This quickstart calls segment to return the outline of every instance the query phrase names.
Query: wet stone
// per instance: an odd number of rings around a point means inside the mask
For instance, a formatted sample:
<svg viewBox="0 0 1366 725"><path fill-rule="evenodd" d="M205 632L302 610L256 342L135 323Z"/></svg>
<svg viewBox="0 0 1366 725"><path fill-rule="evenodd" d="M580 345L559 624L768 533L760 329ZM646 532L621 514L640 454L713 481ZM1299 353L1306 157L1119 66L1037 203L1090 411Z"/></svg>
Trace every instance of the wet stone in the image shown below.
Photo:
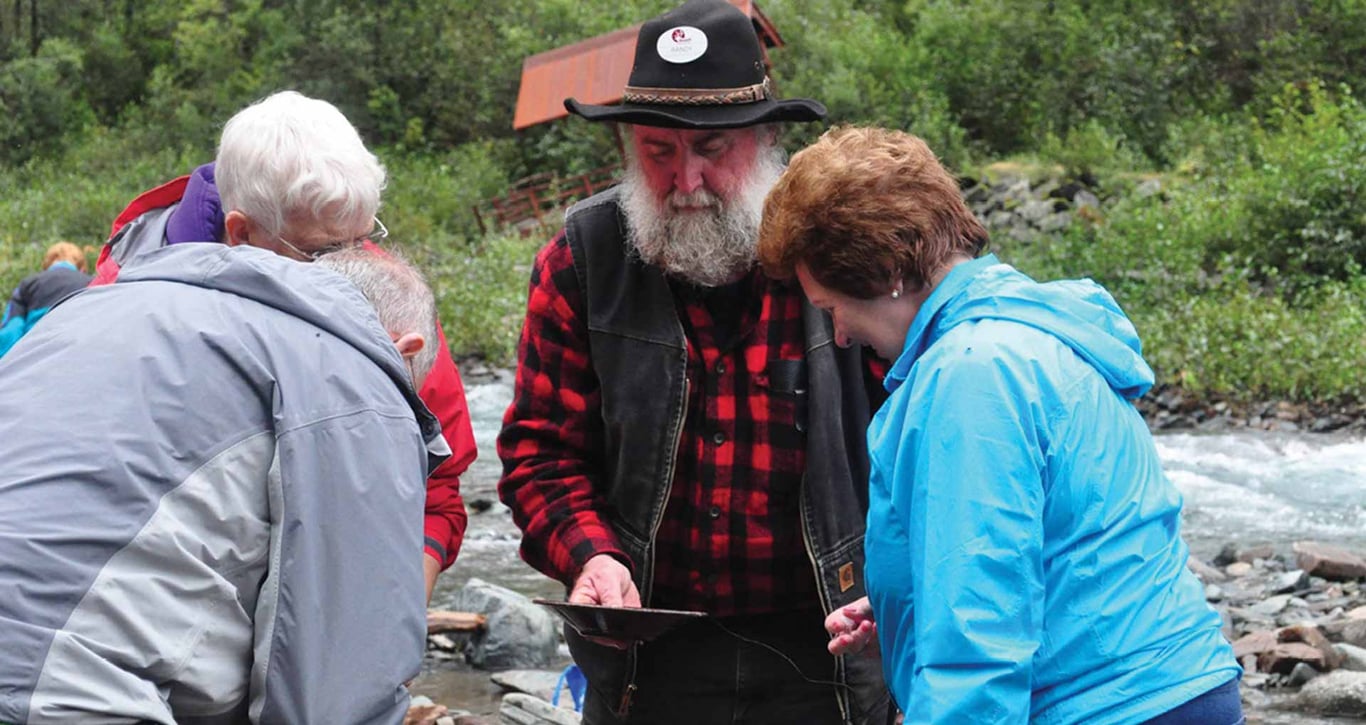
<svg viewBox="0 0 1366 725"><path fill-rule="evenodd" d="M1298 566L1311 574L1332 580L1356 579L1366 577L1366 560L1356 553L1342 548L1311 541L1301 541L1293 545Z"/></svg>
<svg viewBox="0 0 1366 725"><path fill-rule="evenodd" d="M1273 583L1271 591L1277 594L1302 591L1309 587L1309 575L1303 570L1298 569L1278 574Z"/></svg>
<svg viewBox="0 0 1366 725"><path fill-rule="evenodd" d="M1273 616L1284 610L1288 604L1291 598L1289 595L1279 595L1268 598L1249 607L1248 610L1256 614L1267 616Z"/></svg>
<svg viewBox="0 0 1366 725"><path fill-rule="evenodd" d="M1295 687L1302 686L1321 674L1314 667L1302 662L1295 665L1285 682L1286 686Z"/></svg>
<svg viewBox="0 0 1366 725"><path fill-rule="evenodd" d="M1305 710L1321 714L1354 717L1366 717L1366 673L1341 670L1315 678L1303 688L1298 699L1299 706Z"/></svg>
<svg viewBox="0 0 1366 725"><path fill-rule="evenodd" d="M1364 648L1344 643L1333 644L1334 649L1342 659L1338 668L1353 671L1366 672L1366 648Z"/></svg>

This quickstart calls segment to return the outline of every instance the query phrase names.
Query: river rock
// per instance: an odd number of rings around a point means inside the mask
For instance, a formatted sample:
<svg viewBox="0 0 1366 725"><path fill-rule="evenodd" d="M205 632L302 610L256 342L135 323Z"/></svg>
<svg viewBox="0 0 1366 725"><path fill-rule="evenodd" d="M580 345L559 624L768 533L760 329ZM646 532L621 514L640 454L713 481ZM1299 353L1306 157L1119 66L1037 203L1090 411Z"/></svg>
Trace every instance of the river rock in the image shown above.
<svg viewBox="0 0 1366 725"><path fill-rule="evenodd" d="M1302 709L1319 714L1358 717L1366 717L1366 673L1341 670L1315 678L1302 689L1297 702Z"/></svg>
<svg viewBox="0 0 1366 725"><path fill-rule="evenodd" d="M1031 224L1037 226L1041 224L1049 215L1053 213L1053 205L1051 201L1033 199L1023 203L1018 210L1018 214Z"/></svg>
<svg viewBox="0 0 1366 725"><path fill-rule="evenodd" d="M1245 631L1250 630L1254 631L1274 627L1276 623L1274 617L1256 612L1249 608L1230 607L1228 611L1235 626L1241 626Z"/></svg>
<svg viewBox="0 0 1366 725"><path fill-rule="evenodd" d="M1334 650L1340 655L1341 659L1340 669L1363 672L1366 672L1366 648L1359 647L1344 643L1333 644Z"/></svg>
<svg viewBox="0 0 1366 725"><path fill-rule="evenodd" d="M1272 559L1275 554L1275 550L1273 546L1269 544L1263 544L1238 550L1235 560L1251 563L1258 559L1267 560Z"/></svg>
<svg viewBox="0 0 1366 725"><path fill-rule="evenodd" d="M1366 606L1361 606L1350 610L1345 613L1346 618L1356 620L1366 620Z"/></svg>
<svg viewBox="0 0 1366 725"><path fill-rule="evenodd" d="M1316 664L1316 670L1325 671L1337 668L1342 659L1324 635L1315 625L1299 625L1284 628L1277 633L1278 639L1282 642L1300 642L1315 648L1323 655L1322 666Z"/></svg>
<svg viewBox="0 0 1366 725"><path fill-rule="evenodd" d="M1194 556L1188 556L1187 566L1204 584L1211 584L1224 582L1228 580L1228 576L1213 566L1206 564Z"/></svg>
<svg viewBox="0 0 1366 725"><path fill-rule="evenodd" d="M569 709L558 708L545 701L532 696L520 693L510 693L501 700L499 711L501 725L581 725L581 714Z"/></svg>
<svg viewBox="0 0 1366 725"><path fill-rule="evenodd" d="M520 594L472 577L455 596L453 606L459 610L484 614L487 618L486 629L472 636L466 648L466 658L469 663L483 669L523 669L547 667L553 662L558 641L558 631L552 614Z"/></svg>
<svg viewBox="0 0 1366 725"><path fill-rule="evenodd" d="M1249 610L1254 613L1269 617L1278 614L1286 608L1292 598L1288 595L1278 595L1270 597L1247 608Z"/></svg>
<svg viewBox="0 0 1366 725"><path fill-rule="evenodd" d="M1271 651L1262 653L1258 657L1258 671L1271 673L1286 674L1291 673L1298 664L1307 664L1316 670L1323 671L1330 669L1325 661L1325 654L1313 646L1300 642L1278 643Z"/></svg>
<svg viewBox="0 0 1366 725"><path fill-rule="evenodd" d="M1303 591L1309 587L1311 577L1303 570L1297 569L1278 574L1273 580L1270 591L1277 594Z"/></svg>
<svg viewBox="0 0 1366 725"><path fill-rule="evenodd" d="M1238 561L1225 567L1225 573L1230 577L1236 578L1244 576L1248 574L1252 571L1253 567L1251 563Z"/></svg>
<svg viewBox="0 0 1366 725"><path fill-rule="evenodd" d="M1296 542L1293 546L1298 566L1313 575L1333 580L1341 580L1366 578L1366 559L1348 550L1311 541Z"/></svg>
<svg viewBox="0 0 1366 725"><path fill-rule="evenodd" d="M1100 200L1096 195L1089 191L1082 189L1073 196L1072 200L1076 208L1080 209L1089 207L1098 209L1100 206Z"/></svg>
<svg viewBox="0 0 1366 725"><path fill-rule="evenodd" d="M1290 687L1299 687L1309 682L1315 678L1320 674L1315 668L1305 663L1301 662L1296 664L1285 681L1285 684Z"/></svg>
<svg viewBox="0 0 1366 725"><path fill-rule="evenodd" d="M1340 631L1340 636L1342 641L1349 644L1360 647L1366 647L1366 620L1348 620Z"/></svg>
<svg viewBox="0 0 1366 725"><path fill-rule="evenodd" d="M1232 643L1235 658L1243 662L1248 655L1258 655L1272 650L1280 643L1275 631L1265 630L1259 630L1249 633Z"/></svg>
<svg viewBox="0 0 1366 725"><path fill-rule="evenodd" d="M1234 543L1230 542L1222 546L1219 553L1215 556L1211 563L1217 567L1224 567L1237 561L1237 548Z"/></svg>
<svg viewBox="0 0 1366 725"><path fill-rule="evenodd" d="M503 672L495 673L490 677L491 681L506 690L528 694L547 701L552 700L555 688L561 673L557 671L545 670L511 670ZM567 690L561 697L562 705L567 699L572 709L572 696L568 696Z"/></svg>
<svg viewBox="0 0 1366 725"><path fill-rule="evenodd" d="M1046 234L1054 234L1060 232L1070 226L1072 221L1072 215L1066 212L1061 212L1047 216L1042 220L1038 224L1039 229Z"/></svg>

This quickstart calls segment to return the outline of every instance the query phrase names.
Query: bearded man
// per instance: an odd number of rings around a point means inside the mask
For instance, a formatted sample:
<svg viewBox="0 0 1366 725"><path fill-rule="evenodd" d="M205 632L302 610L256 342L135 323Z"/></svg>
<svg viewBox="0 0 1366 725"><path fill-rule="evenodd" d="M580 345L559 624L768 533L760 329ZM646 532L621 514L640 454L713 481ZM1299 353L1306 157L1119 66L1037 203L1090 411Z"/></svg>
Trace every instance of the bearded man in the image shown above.
<svg viewBox="0 0 1366 725"><path fill-rule="evenodd" d="M755 248L764 197L784 167L775 123L821 120L826 109L814 100L774 98L752 21L723 0L694 0L641 26L632 74L620 106L590 106L568 99L565 107L587 120L626 123L630 149L627 175L619 186L573 206L563 229L536 257L520 345L516 390L497 443L505 470L498 490L524 534L520 553L527 562L566 585L571 603L696 610L711 615L647 643L589 641L565 629L572 655L589 680L584 723L883 723L889 707L877 657L830 658L823 614L861 597L867 471L863 435L879 386L860 350L835 347L830 319L807 302L797 286L767 279L756 266Z"/></svg>

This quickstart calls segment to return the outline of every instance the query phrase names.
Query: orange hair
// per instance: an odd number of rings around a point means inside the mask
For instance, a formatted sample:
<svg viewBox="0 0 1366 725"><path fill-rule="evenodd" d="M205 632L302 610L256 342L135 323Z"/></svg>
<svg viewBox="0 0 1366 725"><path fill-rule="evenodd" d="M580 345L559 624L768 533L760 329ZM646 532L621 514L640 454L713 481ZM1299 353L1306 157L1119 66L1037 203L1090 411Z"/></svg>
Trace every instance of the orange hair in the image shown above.
<svg viewBox="0 0 1366 725"><path fill-rule="evenodd" d="M42 269L46 270L58 262L67 262L73 265L82 272L87 272L87 263L85 254L80 248L71 242L61 241L50 246L45 253Z"/></svg>
<svg viewBox="0 0 1366 725"><path fill-rule="evenodd" d="M825 132L813 145L797 153L766 199L757 254L768 275L783 279L791 277L797 264L804 264L816 280L828 288L856 298L869 299L889 293L899 279L910 289L921 289L941 266L958 253L975 258L987 244L989 234L964 203L957 182L920 138L904 132L876 128L842 127Z"/></svg>

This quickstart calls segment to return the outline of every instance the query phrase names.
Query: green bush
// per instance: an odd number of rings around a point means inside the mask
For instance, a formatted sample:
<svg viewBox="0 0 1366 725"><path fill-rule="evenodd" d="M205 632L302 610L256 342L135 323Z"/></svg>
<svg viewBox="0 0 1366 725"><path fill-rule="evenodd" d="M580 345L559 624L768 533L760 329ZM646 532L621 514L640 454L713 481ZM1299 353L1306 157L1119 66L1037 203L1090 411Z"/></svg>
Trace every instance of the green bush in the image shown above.
<svg viewBox="0 0 1366 725"><path fill-rule="evenodd" d="M382 216L395 238L450 239L463 248L468 245L465 241L481 235L473 208L485 199L505 193L509 182L506 170L515 156L515 148L511 141L468 142L445 154L437 155L404 154L381 150L380 155L387 167L389 182L384 195Z"/></svg>
<svg viewBox="0 0 1366 725"><path fill-rule="evenodd" d="M1096 221L1080 223L1058 238L1010 250L1011 261L1038 278L1089 276L1107 286L1135 320L1160 380L1238 398L1357 399L1365 392L1359 371L1366 362L1366 275L1362 275L1366 238L1366 115L1346 90L1335 98L1317 84L1284 91L1266 120L1248 117L1234 122L1206 119L1188 124L1181 133L1203 140L1176 172L1163 177L1161 193L1125 196L1110 203Z"/></svg>
<svg viewBox="0 0 1366 725"><path fill-rule="evenodd" d="M20 164L37 155L61 148L66 136L93 121L93 113L80 94L83 57L79 48L62 38L45 41L36 57L22 58L0 65L0 163Z"/></svg>
<svg viewBox="0 0 1366 725"><path fill-rule="evenodd" d="M144 151L135 139L95 128L62 156L32 161L23 167L0 170L0 240L15 243L30 243L42 246L64 239L83 245L102 245L115 217L138 193L187 172L212 157L212 152L193 148L166 147L153 152Z"/></svg>
<svg viewBox="0 0 1366 725"><path fill-rule="evenodd" d="M1161 379L1196 392L1209 391L1242 400L1288 399L1325 402L1359 400L1366 395L1366 381L1359 372L1366 361L1366 277L1347 283L1333 283L1318 289L1308 302L1294 308L1280 297L1262 294L1258 288L1235 282L1175 304L1154 307L1137 305L1130 311L1144 340L1147 357Z"/></svg>
<svg viewBox="0 0 1366 725"><path fill-rule="evenodd" d="M1101 175L1111 172L1127 171L1142 168L1146 165L1143 153L1131 147L1124 135L1110 131L1098 120L1092 119L1069 131L1061 138L1056 134L1048 132L1038 152L1039 156L1061 166L1063 175L1067 178L1085 179L1095 184Z"/></svg>
<svg viewBox="0 0 1366 725"><path fill-rule="evenodd" d="M452 354L457 356L478 355L496 364L507 365L515 362L515 349L524 314L531 266L536 252L547 240L533 237L525 238L515 235L492 236L473 246L456 243L449 239L411 240L404 248L405 254L425 271L437 299L438 310Z"/></svg>
<svg viewBox="0 0 1366 725"><path fill-rule="evenodd" d="M1266 120L1253 123L1243 161L1220 170L1220 182L1226 203L1240 214L1241 226L1208 238L1210 253L1234 257L1253 270L1256 278L1294 293L1328 279L1343 280L1357 275L1366 264L1366 110L1343 87L1335 100L1323 86L1313 82L1303 87L1289 86L1276 98L1276 104Z"/></svg>

